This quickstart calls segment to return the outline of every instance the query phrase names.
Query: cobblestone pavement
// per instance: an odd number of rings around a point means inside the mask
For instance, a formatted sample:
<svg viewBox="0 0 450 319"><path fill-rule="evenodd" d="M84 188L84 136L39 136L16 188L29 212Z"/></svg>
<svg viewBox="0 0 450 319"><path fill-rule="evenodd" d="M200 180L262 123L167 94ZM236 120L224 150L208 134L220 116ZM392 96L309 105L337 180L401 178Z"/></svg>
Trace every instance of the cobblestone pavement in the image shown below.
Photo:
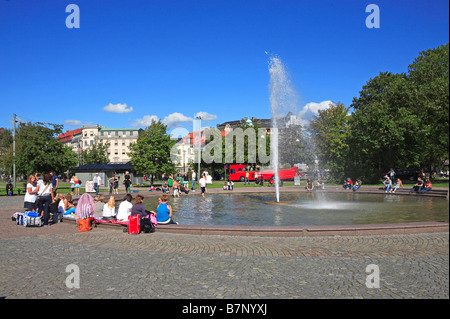
<svg viewBox="0 0 450 319"><path fill-rule="evenodd" d="M74 225L65 223L46 227L60 230L49 234L39 234L42 228L29 231L33 236L0 239L1 272L0 287L0 296L8 298L179 298L183 299L218 298L372 298L449 298L449 258L448 233L401 235L340 237L305 237L291 238L189 235L161 233L129 235L116 229L94 229L90 232L80 233L73 231ZM68 288L65 283L71 271L66 272L66 267L73 264L79 267L80 275L80 288ZM366 288L366 277L372 273L365 268L372 264L379 266L380 288Z"/></svg>
<svg viewBox="0 0 450 319"><path fill-rule="evenodd" d="M116 228L96 228L89 232L79 233L73 223L62 223L48 227L30 228L15 225L11 220L12 208L18 206L10 201L0 206L0 297L11 299L24 298L86 298L111 298L244 299L363 298L418 298L449 299L449 232L401 235L301 237L258 237L174 234L158 232L151 234L129 235ZM367 288L366 278L374 274L366 269L367 265L375 265L379 267L380 288ZM79 268L80 288L68 288L66 282L73 274L73 270L66 271L66 266L75 265Z"/></svg>

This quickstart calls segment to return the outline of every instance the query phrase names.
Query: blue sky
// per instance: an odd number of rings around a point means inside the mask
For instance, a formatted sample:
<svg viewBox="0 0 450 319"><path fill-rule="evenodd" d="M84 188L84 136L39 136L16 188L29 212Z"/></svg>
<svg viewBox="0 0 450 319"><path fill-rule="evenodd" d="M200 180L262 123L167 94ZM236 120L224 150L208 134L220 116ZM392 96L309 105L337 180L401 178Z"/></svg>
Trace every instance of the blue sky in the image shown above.
<svg viewBox="0 0 450 319"><path fill-rule="evenodd" d="M421 51L447 43L449 39L449 0L332 1L216 0L191 1L115 0L102 1L82 0L0 0L0 102L2 114L0 127L12 128L11 120L14 112L20 120L64 124L65 129L74 129L89 123L110 127L144 127L152 117L164 120L170 129L182 126L192 131L192 118L201 111L205 120L202 125L214 126L219 123L249 117L270 118L268 54L280 56L298 96L298 110L307 109L310 116L329 101L341 102L348 106L367 81L382 72L407 72L407 67ZM378 5L380 12L380 28L366 28L366 6L372 3ZM80 12L80 28L66 28L66 7L72 3L78 5Z"/></svg>

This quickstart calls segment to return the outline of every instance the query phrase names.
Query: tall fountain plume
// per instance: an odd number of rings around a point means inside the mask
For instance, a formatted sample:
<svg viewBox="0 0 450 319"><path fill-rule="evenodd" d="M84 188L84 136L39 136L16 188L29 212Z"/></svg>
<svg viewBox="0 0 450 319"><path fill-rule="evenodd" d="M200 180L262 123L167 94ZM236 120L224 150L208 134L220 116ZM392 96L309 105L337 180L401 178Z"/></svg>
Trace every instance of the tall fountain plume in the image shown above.
<svg viewBox="0 0 450 319"><path fill-rule="evenodd" d="M289 111L294 111L295 113L297 98L294 90L292 89L288 74L285 69L279 57L273 56L269 58L269 67L270 81L269 88L270 94L272 135L271 136L271 166L274 168L275 178L276 201L279 202L279 176L278 172L280 160L279 155L278 142L279 130L284 123L285 122L279 121L286 116Z"/></svg>

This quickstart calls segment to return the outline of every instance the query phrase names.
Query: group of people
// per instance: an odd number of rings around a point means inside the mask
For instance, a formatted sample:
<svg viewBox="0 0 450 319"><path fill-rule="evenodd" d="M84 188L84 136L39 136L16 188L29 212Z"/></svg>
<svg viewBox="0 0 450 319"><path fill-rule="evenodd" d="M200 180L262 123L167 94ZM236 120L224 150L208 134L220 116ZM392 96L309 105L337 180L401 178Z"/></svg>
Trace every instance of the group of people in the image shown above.
<svg viewBox="0 0 450 319"><path fill-rule="evenodd" d="M163 175L163 184L161 189L163 193L168 195L172 194L173 197L180 197L181 193L189 194L189 191L196 192L196 186L195 188L196 180L196 172L192 169L191 177L190 180L187 172L182 176L179 172L175 178L171 172L167 180ZM207 188L208 174L206 168L198 182L201 192L203 198L207 192ZM189 190L189 181L191 181L192 186Z"/></svg>
<svg viewBox="0 0 450 319"><path fill-rule="evenodd" d="M348 178L344 181L343 186L344 189L349 189L354 191L358 190L361 186L361 180L359 178L354 181L356 182L353 182L351 178Z"/></svg>
<svg viewBox="0 0 450 319"><path fill-rule="evenodd" d="M101 219L107 221L116 221L123 222L128 220L129 216L133 216L138 215L142 218L148 217L149 212L156 217L158 224L177 224L172 218L173 211L171 205L168 204L168 195L163 195L158 198L158 203L156 211L147 211L143 204L144 200L144 196L140 194L137 195L134 200L134 204L132 203L133 199L132 194L126 194L116 211L116 204L115 197L111 195L106 203L104 196L96 196L93 200L93 207L94 213L93 217L96 219ZM84 195L90 196L88 193Z"/></svg>
<svg viewBox="0 0 450 319"><path fill-rule="evenodd" d="M59 216L60 206L65 210L68 210L72 208L68 199L61 202L63 196L57 192L59 181L57 176L52 172L43 174L43 179L39 179L38 174L30 175L27 180L26 191L24 198L24 208L28 211L38 211L43 219L43 225L48 226L49 224L50 214L53 213L53 223L57 223L60 219Z"/></svg>
<svg viewBox="0 0 450 319"><path fill-rule="evenodd" d="M308 192L309 191L320 189L323 190L325 186L324 187L324 182L320 179L322 178L318 178L317 182L314 186L314 184L311 178L308 178L306 184L305 188Z"/></svg>

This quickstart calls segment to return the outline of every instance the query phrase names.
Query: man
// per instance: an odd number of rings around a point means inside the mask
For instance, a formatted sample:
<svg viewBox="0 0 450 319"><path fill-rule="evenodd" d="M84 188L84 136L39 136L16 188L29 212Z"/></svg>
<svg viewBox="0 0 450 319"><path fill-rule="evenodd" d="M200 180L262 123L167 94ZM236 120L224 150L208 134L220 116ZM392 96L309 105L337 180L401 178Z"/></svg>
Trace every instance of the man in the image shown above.
<svg viewBox="0 0 450 319"><path fill-rule="evenodd" d="M417 182L413 187L411 190L411 194L412 193L415 191L418 191L416 192L420 193L424 185L423 181L421 177L418 177L418 181Z"/></svg>
<svg viewBox="0 0 450 319"><path fill-rule="evenodd" d="M124 183L125 187L127 193L131 193L131 178L128 171L126 171L123 183Z"/></svg>
<svg viewBox="0 0 450 319"><path fill-rule="evenodd" d="M246 183L250 184L249 181L249 175L250 175L248 171L245 173L244 185L248 184Z"/></svg>
<svg viewBox="0 0 450 319"><path fill-rule="evenodd" d="M53 195L56 196L57 186L58 188L59 181L58 177L51 171L50 173L51 177L51 179Z"/></svg>
<svg viewBox="0 0 450 319"><path fill-rule="evenodd" d="M94 184L94 189L96 193L97 196L99 193L99 188L101 185L101 179L98 173L96 173L96 175L93 180Z"/></svg>

